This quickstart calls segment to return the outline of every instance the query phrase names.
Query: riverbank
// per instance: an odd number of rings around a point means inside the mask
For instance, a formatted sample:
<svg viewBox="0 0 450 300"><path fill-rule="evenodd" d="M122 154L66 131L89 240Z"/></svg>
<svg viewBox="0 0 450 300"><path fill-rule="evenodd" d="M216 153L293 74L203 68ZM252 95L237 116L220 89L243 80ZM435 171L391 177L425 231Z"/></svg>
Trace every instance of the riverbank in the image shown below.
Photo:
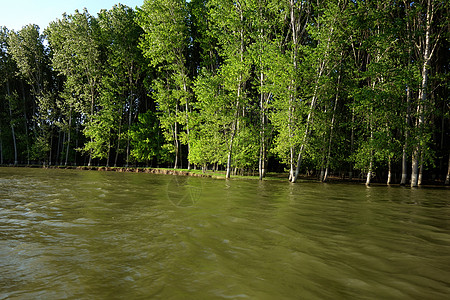
<svg viewBox="0 0 450 300"><path fill-rule="evenodd" d="M185 169L161 168L141 167L117 167L95 166L66 166L54 165L50 166L33 164L34 165L0 165L0 167L40 168L51 169L61 169L82 170L111 172L134 173L160 174L164 175L200 177L218 179L226 179L226 171L216 171L208 170L204 172L200 169L193 169L189 170ZM328 183L362 184L364 184L366 179L355 177L351 180L340 176L329 176L327 182ZM288 181L288 173L279 173L271 172L266 174L265 180ZM246 175L232 175L231 180L259 180L259 176L249 173ZM447 187L442 180L433 180L429 181L425 181L421 186L442 187ZM299 181L306 181L321 182L317 180L317 176L312 175L300 174L299 177ZM385 182L376 179L372 181L372 185L382 185L386 186ZM391 186L399 185L399 183L393 182Z"/></svg>
<svg viewBox="0 0 450 300"><path fill-rule="evenodd" d="M141 167L117 167L95 166L80 166L40 165L34 164L32 165L0 165L0 167L9 167L32 168L59 169L82 170L97 171L112 172L135 173L159 174L166 175L200 177L218 179L226 179L226 171L216 171L208 170L204 172L200 169L193 169L189 170L185 169L161 168ZM268 173L264 180L278 180L287 181L288 174L282 173ZM246 174L248 175L232 175L231 179L257 180L260 178L256 175ZM313 179L312 177L304 178L305 179Z"/></svg>

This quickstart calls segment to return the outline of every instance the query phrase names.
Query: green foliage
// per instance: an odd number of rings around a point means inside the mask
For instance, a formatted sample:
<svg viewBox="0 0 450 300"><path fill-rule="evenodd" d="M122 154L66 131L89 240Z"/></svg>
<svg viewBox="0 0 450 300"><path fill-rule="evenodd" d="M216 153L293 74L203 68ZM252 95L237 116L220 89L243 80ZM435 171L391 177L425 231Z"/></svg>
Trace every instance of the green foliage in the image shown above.
<svg viewBox="0 0 450 300"><path fill-rule="evenodd" d="M155 159L157 159L162 163L170 161L171 155L160 146L164 144L164 141L161 135L159 127L159 121L155 113L151 111L147 111L147 112L139 115L139 123L134 124L130 132L132 147L131 155L139 162L150 162Z"/></svg>
<svg viewBox="0 0 450 300"><path fill-rule="evenodd" d="M29 25L15 33L2 27L0 37L0 135L4 160L31 160L63 161L66 155L81 164L94 159L96 163L130 163L174 165L192 164L230 169L251 170L258 168L277 169L287 166L291 173L299 164L300 170L360 171L381 173L389 166L398 173L402 157L418 159L424 168L443 169L446 161L449 128L448 85L448 4L434 0L426 2L353 1L197 0L146 0L137 11L119 4L94 16L86 10L64 15L46 28L43 36L36 25Z"/></svg>

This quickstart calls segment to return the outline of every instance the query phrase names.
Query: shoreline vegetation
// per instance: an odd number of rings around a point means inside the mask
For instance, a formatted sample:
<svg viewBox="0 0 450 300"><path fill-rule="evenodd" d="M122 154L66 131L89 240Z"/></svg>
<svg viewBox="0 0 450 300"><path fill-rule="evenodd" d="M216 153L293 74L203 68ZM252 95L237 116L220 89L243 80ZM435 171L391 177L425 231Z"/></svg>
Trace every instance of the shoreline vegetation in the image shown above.
<svg viewBox="0 0 450 300"><path fill-rule="evenodd" d="M137 173L180 176L187 176L205 178L233 180L260 180L257 170L250 171L243 174L233 175L227 179L225 170L208 170L204 171L201 169L183 169L144 167L119 167L97 166L74 166L33 164L27 165L8 165L2 164L0 167L9 168L33 168L69 170L94 171L128 173ZM317 175L299 174L299 181L314 182L325 184L329 183L356 184L365 185L366 179L362 176L356 176L351 179L347 176L339 175L330 175L327 182L321 181ZM268 172L263 180L266 181L280 181L285 182L289 176L289 172ZM424 181L420 187L427 187L440 188L438 187L448 188L449 185L438 179ZM411 186L408 184L402 184L399 182L393 182L388 184L383 180L378 180L374 179L372 183L373 186Z"/></svg>
<svg viewBox="0 0 450 300"><path fill-rule="evenodd" d="M140 7L133 8L120 4L93 14L86 9L64 14L43 28L31 23L16 32L0 25L0 164L82 165L91 166L155 166L168 168L166 172L190 172L194 168L221 170L213 176L230 178L240 174L257 174L260 180L275 172L284 173L278 177L293 182L305 178L321 181L336 180L383 184L399 184L414 187L433 182L450 184L450 62L449 1L428 0L414 1L317 1L145 0Z"/></svg>

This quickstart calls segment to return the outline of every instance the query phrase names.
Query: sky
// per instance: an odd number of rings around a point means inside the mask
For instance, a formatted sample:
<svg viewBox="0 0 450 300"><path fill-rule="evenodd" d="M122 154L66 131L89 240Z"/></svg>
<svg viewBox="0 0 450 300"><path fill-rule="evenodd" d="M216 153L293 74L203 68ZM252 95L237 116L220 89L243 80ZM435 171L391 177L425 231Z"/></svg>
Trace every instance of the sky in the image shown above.
<svg viewBox="0 0 450 300"><path fill-rule="evenodd" d="M121 3L130 7L134 8L143 4L144 0L0 0L0 27L5 26L10 30L18 31L24 26L28 24L38 24L42 32L50 22L61 18L63 13L72 14L77 9L82 11L85 6L91 15L96 16L101 9L110 9L116 4Z"/></svg>

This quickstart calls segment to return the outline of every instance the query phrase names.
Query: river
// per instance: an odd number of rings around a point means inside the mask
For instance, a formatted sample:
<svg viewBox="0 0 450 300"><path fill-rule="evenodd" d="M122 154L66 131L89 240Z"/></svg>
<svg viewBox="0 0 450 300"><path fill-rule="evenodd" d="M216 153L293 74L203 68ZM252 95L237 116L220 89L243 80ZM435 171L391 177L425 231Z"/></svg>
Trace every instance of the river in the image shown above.
<svg viewBox="0 0 450 300"><path fill-rule="evenodd" d="M394 186L374 186L367 189L364 185L303 182L292 184L286 181L226 180L165 175L69 170L13 168L0 168L0 299L448 299L450 292L450 190L445 188L413 188Z"/></svg>

